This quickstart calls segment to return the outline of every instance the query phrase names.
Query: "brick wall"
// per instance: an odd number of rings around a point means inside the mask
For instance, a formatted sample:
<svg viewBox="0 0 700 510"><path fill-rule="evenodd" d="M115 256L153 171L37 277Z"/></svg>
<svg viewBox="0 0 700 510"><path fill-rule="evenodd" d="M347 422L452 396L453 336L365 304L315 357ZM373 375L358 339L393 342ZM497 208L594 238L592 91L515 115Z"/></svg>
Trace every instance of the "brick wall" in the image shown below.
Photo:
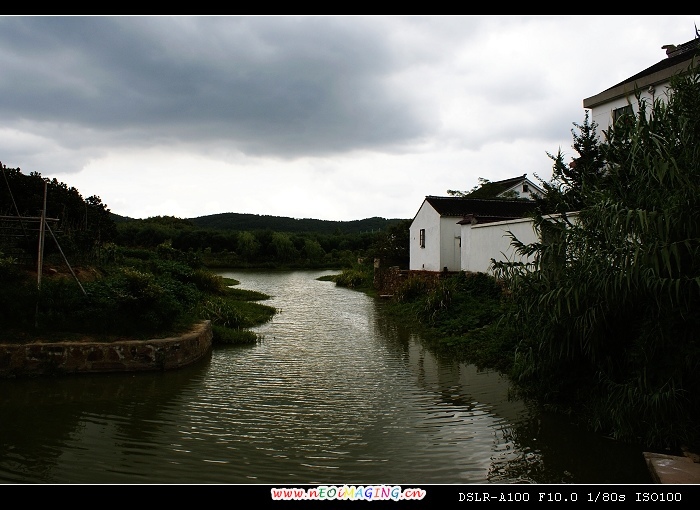
<svg viewBox="0 0 700 510"><path fill-rule="evenodd" d="M440 279L457 274L457 272L441 272L418 270L401 270L398 266L394 266L383 268L378 260L375 260L374 273L374 288L383 296L393 296L402 283L409 278L420 278L426 281L429 286L437 283Z"/></svg>

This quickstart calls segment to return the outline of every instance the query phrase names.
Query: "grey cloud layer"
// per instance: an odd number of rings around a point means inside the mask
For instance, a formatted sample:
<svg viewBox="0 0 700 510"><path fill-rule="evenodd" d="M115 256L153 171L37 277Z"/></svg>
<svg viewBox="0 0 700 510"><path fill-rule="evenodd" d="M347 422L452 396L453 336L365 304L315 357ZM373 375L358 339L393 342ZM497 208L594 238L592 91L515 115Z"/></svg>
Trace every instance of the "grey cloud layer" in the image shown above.
<svg viewBox="0 0 700 510"><path fill-rule="evenodd" d="M254 154L291 157L303 154L322 154L403 144L422 135L429 123L412 108L409 98L399 96L386 85L385 78L401 67L382 33L381 24L370 19L358 24L354 18L244 18L12 17L0 19L0 113L8 124L16 122L69 126L61 143L72 146L71 131L91 132L99 142L116 141L149 145L151 139L175 142L227 141L239 150Z"/></svg>
<svg viewBox="0 0 700 510"><path fill-rule="evenodd" d="M107 155L152 148L216 157L229 163L240 154L286 160L302 157L328 157L366 151L381 155L438 153L446 148L475 154L490 147L529 143L540 154L569 148L571 123L583 121L582 99L663 58L660 46L669 35L692 27L693 17L597 16L505 16L193 17L0 17L0 156L5 163L42 171L75 172ZM594 32L616 34L612 39L581 36Z"/></svg>

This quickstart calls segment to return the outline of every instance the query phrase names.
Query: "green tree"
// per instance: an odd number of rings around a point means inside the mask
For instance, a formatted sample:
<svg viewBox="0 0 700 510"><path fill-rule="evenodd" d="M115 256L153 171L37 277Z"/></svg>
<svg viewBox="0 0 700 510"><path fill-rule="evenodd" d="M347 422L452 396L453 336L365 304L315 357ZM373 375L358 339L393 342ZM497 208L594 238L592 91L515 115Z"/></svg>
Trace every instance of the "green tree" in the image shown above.
<svg viewBox="0 0 700 510"><path fill-rule="evenodd" d="M306 238L304 242L303 252L305 257L312 262L317 262L323 259L325 252L317 240Z"/></svg>
<svg viewBox="0 0 700 510"><path fill-rule="evenodd" d="M410 258L410 226L413 220L403 220L398 223L392 225L388 228L376 234L376 238L371 250L372 256L381 260L383 266L388 266L397 265L402 268L408 269Z"/></svg>
<svg viewBox="0 0 700 510"><path fill-rule="evenodd" d="M450 189L446 190L446 193L451 196L458 197L466 197L479 189L483 186L490 183L490 180L480 177L478 179L478 184L474 186L471 190L467 191L455 190Z"/></svg>
<svg viewBox="0 0 700 510"><path fill-rule="evenodd" d="M569 164L565 163L561 148L555 155L547 153L554 163L552 170L552 179L548 182L537 177L545 193L543 197L538 199L538 209L543 213L561 213L579 210L584 205L583 200L589 190L600 187L605 174L605 164L601 152L600 142L596 134L597 127L596 123L589 120L589 112L586 112L583 124L573 123L576 129L572 129L573 147L578 155Z"/></svg>
<svg viewBox="0 0 700 510"><path fill-rule="evenodd" d="M244 260L250 261L254 260L260 249L260 245L253 233L246 231L238 233L237 251Z"/></svg>
<svg viewBox="0 0 700 510"><path fill-rule="evenodd" d="M697 68L673 79L667 100L649 104L637 96L639 110L633 122L619 122L604 132L605 141L595 142L585 130L581 164L566 174L555 157L555 175L566 187L551 186L565 205L579 206L576 219L567 214L539 215L534 220L542 241L527 246L512 240L521 252L534 255L531 265L495 264L496 275L504 280L513 301L509 319L523 328L512 376L543 402L586 422L593 430L621 439L661 448L700 447L700 282L700 118L700 80Z"/></svg>
<svg viewBox="0 0 700 510"><path fill-rule="evenodd" d="M110 242L116 237L117 231L109 210L99 197L93 196L84 199L77 189L55 179L44 178L38 173L23 174L19 168L13 169L0 164L3 176L0 186L0 215L23 217L21 233L24 237L23 241L15 244L31 253L36 253L37 234L38 230L36 222L29 229L30 218L39 218L46 198L46 217L60 220L52 226L52 231L62 250L72 261L91 260L99 256L99 248L102 243ZM58 250L50 235L46 245L47 254ZM0 242L7 242L4 238Z"/></svg>
<svg viewBox="0 0 700 510"><path fill-rule="evenodd" d="M286 233L276 232L272 233L271 243L273 247L276 258L278 262L289 262L294 260L298 257L298 253L290 237Z"/></svg>

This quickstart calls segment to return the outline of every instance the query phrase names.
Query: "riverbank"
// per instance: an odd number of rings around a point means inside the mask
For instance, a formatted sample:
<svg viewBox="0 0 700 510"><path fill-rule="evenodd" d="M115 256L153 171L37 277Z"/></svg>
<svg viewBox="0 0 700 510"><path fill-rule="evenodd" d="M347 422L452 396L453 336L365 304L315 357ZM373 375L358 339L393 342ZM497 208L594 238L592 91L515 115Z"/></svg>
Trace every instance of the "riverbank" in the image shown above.
<svg viewBox="0 0 700 510"><path fill-rule="evenodd" d="M48 343L36 342L23 344L11 343L0 343L0 378L10 378L46 375L67 375L72 374L168 370L187 366L203 358L211 352L213 335L211 321L207 320L199 323L186 333L178 336L144 340L116 340L112 342L52 342Z"/></svg>

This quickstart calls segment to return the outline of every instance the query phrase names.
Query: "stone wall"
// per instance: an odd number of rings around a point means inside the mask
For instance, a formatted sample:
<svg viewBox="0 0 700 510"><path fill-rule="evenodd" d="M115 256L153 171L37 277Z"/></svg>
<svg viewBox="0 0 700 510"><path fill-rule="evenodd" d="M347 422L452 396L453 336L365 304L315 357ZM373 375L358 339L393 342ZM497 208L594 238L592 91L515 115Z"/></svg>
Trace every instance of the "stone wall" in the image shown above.
<svg viewBox="0 0 700 510"><path fill-rule="evenodd" d="M382 295L386 296L393 295L402 282L405 278L408 271L404 270L400 270L398 266L382 267L375 261L373 280L374 288Z"/></svg>
<svg viewBox="0 0 700 510"><path fill-rule="evenodd" d="M210 321L204 321L196 326L191 332L175 337L137 341L32 343L24 344L0 344L0 378L22 377L26 376L113 372L149 371L174 369L189 365L205 357L211 351L213 334Z"/></svg>
<svg viewBox="0 0 700 510"><path fill-rule="evenodd" d="M394 296L401 285L409 278L419 278L423 280L431 287L439 282L439 279L458 274L458 272L411 270L401 270L398 266L382 267L379 262L375 259L374 276L374 287L382 297L389 297Z"/></svg>

